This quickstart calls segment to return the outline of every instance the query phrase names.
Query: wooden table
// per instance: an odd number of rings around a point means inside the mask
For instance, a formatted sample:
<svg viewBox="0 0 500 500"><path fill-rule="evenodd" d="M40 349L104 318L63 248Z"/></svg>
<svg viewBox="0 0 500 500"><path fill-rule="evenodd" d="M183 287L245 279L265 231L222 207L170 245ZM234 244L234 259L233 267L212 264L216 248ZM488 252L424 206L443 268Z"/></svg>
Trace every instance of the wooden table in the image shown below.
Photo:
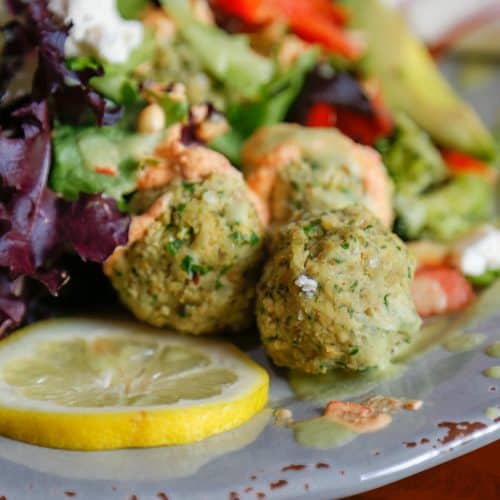
<svg viewBox="0 0 500 500"><path fill-rule="evenodd" d="M351 500L437 500L495 500L500 499L500 441L471 453L441 465L398 482L351 498Z"/></svg>

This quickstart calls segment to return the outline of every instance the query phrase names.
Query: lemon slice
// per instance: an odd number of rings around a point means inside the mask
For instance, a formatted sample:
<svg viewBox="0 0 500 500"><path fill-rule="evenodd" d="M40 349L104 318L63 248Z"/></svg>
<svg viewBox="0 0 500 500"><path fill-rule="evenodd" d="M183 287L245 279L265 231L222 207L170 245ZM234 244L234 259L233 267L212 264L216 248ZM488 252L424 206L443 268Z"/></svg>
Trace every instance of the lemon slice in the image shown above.
<svg viewBox="0 0 500 500"><path fill-rule="evenodd" d="M0 434L21 441L55 448L92 450L186 444L235 428L261 410L267 402L269 379L267 372L230 344L166 333L133 323L73 319L42 322L18 332L0 343Z"/></svg>

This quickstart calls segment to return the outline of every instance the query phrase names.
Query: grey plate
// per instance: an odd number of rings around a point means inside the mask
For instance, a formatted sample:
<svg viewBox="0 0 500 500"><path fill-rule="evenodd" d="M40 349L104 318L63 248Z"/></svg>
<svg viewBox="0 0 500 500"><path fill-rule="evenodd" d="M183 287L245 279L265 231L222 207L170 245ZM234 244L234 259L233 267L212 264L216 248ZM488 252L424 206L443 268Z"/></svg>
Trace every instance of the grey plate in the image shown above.
<svg viewBox="0 0 500 500"><path fill-rule="evenodd" d="M30 498L70 498L76 494L78 499L129 499L136 495L138 499L256 499L329 498L350 495L392 482L469 452L500 438L500 424L485 417L485 408L500 405L500 384L483 376L482 371L495 363L482 353L484 346L500 337L500 296L497 312L473 327L488 336L483 345L473 352L452 354L439 348L417 359L400 379L384 383L369 393L424 399L424 408L416 413L405 412L397 415L392 425L383 431L361 437L341 448L321 451L303 448L294 442L291 431L271 425L269 412L263 413L241 428L194 445L182 447L108 452L68 452L40 448L0 438L0 494L11 500ZM314 416L321 405L296 401L285 380L274 372L262 352L258 350L250 353L272 373L271 400L270 407L286 405L299 417ZM500 80L498 70L496 81L486 81L465 92L492 126L498 119L499 110L494 108ZM457 66L449 62L445 69L459 82Z"/></svg>

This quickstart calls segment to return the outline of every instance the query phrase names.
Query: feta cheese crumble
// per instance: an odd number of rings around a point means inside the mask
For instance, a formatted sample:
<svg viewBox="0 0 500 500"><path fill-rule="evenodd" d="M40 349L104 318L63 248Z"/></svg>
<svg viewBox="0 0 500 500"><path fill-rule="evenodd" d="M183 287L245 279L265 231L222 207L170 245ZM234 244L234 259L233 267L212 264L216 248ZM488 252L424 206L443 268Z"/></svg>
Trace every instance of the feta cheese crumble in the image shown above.
<svg viewBox="0 0 500 500"><path fill-rule="evenodd" d="M453 252L453 258L454 262L466 276L480 276L489 271L500 270L500 230L490 225L482 227L472 234L457 243Z"/></svg>
<svg viewBox="0 0 500 500"><path fill-rule="evenodd" d="M308 298L312 298L318 289L318 282L313 279L305 275L300 275L294 283Z"/></svg>
<svg viewBox="0 0 500 500"><path fill-rule="evenodd" d="M111 63L122 63L126 62L132 50L139 46L143 39L144 29L141 22L126 20L121 17L116 6L116 0L49 0L49 9L56 15L60 17L67 23L71 22L72 26L65 44L65 53L66 57L89 56L94 56L103 61Z"/></svg>

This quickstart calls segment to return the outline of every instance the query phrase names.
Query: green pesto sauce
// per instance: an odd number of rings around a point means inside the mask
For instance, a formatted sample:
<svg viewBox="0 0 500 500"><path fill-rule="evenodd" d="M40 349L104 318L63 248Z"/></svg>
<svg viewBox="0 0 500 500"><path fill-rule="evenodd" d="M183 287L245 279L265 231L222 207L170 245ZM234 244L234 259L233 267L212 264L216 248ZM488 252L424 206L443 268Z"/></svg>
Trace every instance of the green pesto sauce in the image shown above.
<svg viewBox="0 0 500 500"><path fill-rule="evenodd" d="M484 342L486 338L485 334L475 333L468 333L464 334L457 333L447 336L447 337L442 344L447 351L456 353L472 351L473 350Z"/></svg>
<svg viewBox="0 0 500 500"><path fill-rule="evenodd" d="M355 439L359 434L340 424L336 423L325 417L318 417L298 422L293 425L294 436L297 442L302 446L309 448L324 449L340 447Z"/></svg>
<svg viewBox="0 0 500 500"><path fill-rule="evenodd" d="M362 395L373 389L382 382L393 380L401 376L406 370L406 365L412 360L439 345L443 346L447 351L457 353L470 351L482 344L487 337L480 333L462 333L449 328L450 322L449 318L438 318L425 324L418 334L413 337L412 343L404 345L388 367L382 370L373 368L360 372L349 371L341 369L335 369L323 375L311 375L292 370L288 374L289 383L296 396L300 399L320 402L335 399L345 399ZM489 349L500 357L500 342L493 344L487 351L490 356Z"/></svg>
<svg viewBox="0 0 500 500"><path fill-rule="evenodd" d="M393 361L397 363L406 363L436 347L448 334L447 329L450 323L449 318L441 317L427 321L422 327L419 332L412 337L411 342L402 346Z"/></svg>
<svg viewBox="0 0 500 500"><path fill-rule="evenodd" d="M493 366L489 368L485 370L484 370L483 374L487 377L491 378L500 379L500 366Z"/></svg>
<svg viewBox="0 0 500 500"><path fill-rule="evenodd" d="M494 407L488 407L485 411L485 416L492 420L494 420L500 417L500 408Z"/></svg>
<svg viewBox="0 0 500 500"><path fill-rule="evenodd" d="M311 375L305 374L295 371L290 371L289 376L289 381L292 388L298 398L302 400L321 401L342 399L361 395L371 390L383 381L390 380L398 377L403 373L405 369L403 365L391 364L384 370L380 370L375 368L367 370L363 372L351 372L339 369L335 369L324 375Z"/></svg>
<svg viewBox="0 0 500 500"><path fill-rule="evenodd" d="M488 356L496 358L500 358L500 341L497 341L492 344L486 348L485 352Z"/></svg>

